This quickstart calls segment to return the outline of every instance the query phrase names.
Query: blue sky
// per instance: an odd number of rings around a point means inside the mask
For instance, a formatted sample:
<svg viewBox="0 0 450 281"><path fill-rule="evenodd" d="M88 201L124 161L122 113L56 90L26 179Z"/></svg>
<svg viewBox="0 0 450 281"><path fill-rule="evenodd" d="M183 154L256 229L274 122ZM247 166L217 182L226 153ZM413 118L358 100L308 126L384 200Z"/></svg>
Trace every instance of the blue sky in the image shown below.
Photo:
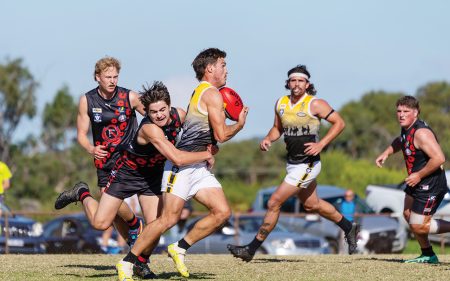
<svg viewBox="0 0 450 281"><path fill-rule="evenodd" d="M312 76L311 80L318 90L318 97L325 99L336 109L372 90L401 91L408 94L415 94L417 88L429 82L447 80L450 73L449 3L445 1L280 1L202 1L130 1L106 0L50 1L0 0L0 42L0 61L20 57L41 85L36 93L40 115L45 104L51 101L59 88L66 84L77 101L82 94L96 86L92 74L95 61L106 55L117 57L122 63L119 85L137 90L144 84L159 80L167 84L172 95L173 105L185 108L196 82L190 64L200 50L210 47L217 47L226 51L229 72L228 85L236 90L251 109L246 126L236 139L264 136L273 123L273 107L277 98L286 93L283 86L287 70L298 64L307 64ZM39 115L35 121L22 121L14 139L22 139L29 133L38 134L41 128Z"/></svg>

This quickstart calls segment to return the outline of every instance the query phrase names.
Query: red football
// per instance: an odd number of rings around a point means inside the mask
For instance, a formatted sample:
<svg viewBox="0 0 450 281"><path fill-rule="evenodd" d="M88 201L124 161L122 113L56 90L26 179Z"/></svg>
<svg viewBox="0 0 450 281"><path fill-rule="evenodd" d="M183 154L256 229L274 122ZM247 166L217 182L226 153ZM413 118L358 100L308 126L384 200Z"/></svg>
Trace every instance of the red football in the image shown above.
<svg viewBox="0 0 450 281"><path fill-rule="evenodd" d="M226 112L226 117L234 121L238 120L239 115L243 108L243 104L242 100L236 91L228 87L223 87L219 89L219 90L222 95L224 104L225 114Z"/></svg>

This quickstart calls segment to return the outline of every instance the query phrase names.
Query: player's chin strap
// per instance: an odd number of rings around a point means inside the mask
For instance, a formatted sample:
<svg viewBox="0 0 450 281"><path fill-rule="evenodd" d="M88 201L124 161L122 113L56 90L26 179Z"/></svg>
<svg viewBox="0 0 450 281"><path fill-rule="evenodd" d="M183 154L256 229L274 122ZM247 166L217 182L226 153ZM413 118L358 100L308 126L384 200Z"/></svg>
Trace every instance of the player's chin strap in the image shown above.
<svg viewBox="0 0 450 281"><path fill-rule="evenodd" d="M410 218L409 220L409 224L417 224L421 225L424 223L425 217L424 215L418 214L414 212L411 212ZM434 234L438 233L439 229L439 221L432 218L431 217L429 231L430 234Z"/></svg>

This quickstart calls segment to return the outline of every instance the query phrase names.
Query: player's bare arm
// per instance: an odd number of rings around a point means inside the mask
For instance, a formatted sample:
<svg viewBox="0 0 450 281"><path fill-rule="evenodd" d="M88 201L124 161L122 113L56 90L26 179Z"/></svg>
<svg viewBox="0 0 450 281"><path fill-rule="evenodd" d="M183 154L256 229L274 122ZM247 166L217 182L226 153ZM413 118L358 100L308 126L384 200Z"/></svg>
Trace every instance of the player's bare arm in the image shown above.
<svg viewBox="0 0 450 281"><path fill-rule="evenodd" d="M142 144L151 142L160 153L172 162L175 166L181 166L207 161L210 167L214 164L214 158L209 151L197 152L189 152L178 150L172 143L168 141L160 127L154 124L147 124L142 127L138 137L138 142Z"/></svg>
<svg viewBox="0 0 450 281"><path fill-rule="evenodd" d="M131 107L137 111L143 116L147 115L146 114L143 104L140 102L139 98L139 94L133 91L130 91L129 97L130 99Z"/></svg>
<svg viewBox="0 0 450 281"><path fill-rule="evenodd" d="M376 165L380 168L382 168L387 158L391 155L397 152L401 149L401 142L400 137L398 137L393 140L393 141L376 159L375 161Z"/></svg>
<svg viewBox="0 0 450 281"><path fill-rule="evenodd" d="M101 159L107 156L107 152L105 149L106 147L101 145L95 146L90 143L88 136L89 128L91 124L90 119L88 113L87 99L84 95L80 98L77 119L77 139L79 143L87 152L95 157L95 159Z"/></svg>
<svg viewBox="0 0 450 281"><path fill-rule="evenodd" d="M431 174L437 170L445 161L445 157L441 149L441 148L433 134L428 128L422 128L417 130L414 136L414 145L417 149L421 149L429 157L430 157L426 165L420 170L416 172L410 174L404 181L410 186L414 186L418 184L423 178Z"/></svg>
<svg viewBox="0 0 450 281"><path fill-rule="evenodd" d="M272 128L269 131L265 138L261 141L260 145L260 149L263 151L268 151L272 143L280 138L283 132L282 125L280 118L277 112L276 111L276 104L275 107L275 111L274 124Z"/></svg>
<svg viewBox="0 0 450 281"><path fill-rule="evenodd" d="M226 142L234 136L244 127L248 111L248 107L244 107L241 112L238 121L234 124L228 126L225 122L225 116L223 104L223 99L221 95L217 89L211 88L206 90L202 97L202 102L204 103L208 113L209 121L214 132L214 136L217 141L221 143Z"/></svg>
<svg viewBox="0 0 450 281"><path fill-rule="evenodd" d="M308 155L318 155L323 149L326 146L333 140L342 132L345 127L345 123L339 113L333 110L329 104L323 99L317 99L311 102L311 113L316 116L322 119L326 119L332 125L329 129L327 133L319 142L315 143L313 142L309 143L305 143L306 148L304 152Z"/></svg>

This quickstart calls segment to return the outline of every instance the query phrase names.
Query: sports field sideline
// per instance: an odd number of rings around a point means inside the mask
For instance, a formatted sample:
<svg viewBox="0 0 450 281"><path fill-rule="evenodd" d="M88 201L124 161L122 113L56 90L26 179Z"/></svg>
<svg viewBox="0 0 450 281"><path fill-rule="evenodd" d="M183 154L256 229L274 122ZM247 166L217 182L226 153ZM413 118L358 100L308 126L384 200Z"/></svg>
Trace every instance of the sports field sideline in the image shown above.
<svg viewBox="0 0 450 281"><path fill-rule="evenodd" d="M403 264L401 260L414 257L413 255L356 255L352 256L344 255L296 256L278 256L258 255L250 264L240 261L228 255L187 255L187 265L191 272L190 280L332 280L435 280L450 280L450 255L439 255L441 265L413 264ZM114 264L122 257L118 255L0 255L0 280L43 280L48 281L55 280L117 280ZM178 275L172 263L166 256L156 255L152 260L152 268L161 280L180 280L185 279Z"/></svg>

